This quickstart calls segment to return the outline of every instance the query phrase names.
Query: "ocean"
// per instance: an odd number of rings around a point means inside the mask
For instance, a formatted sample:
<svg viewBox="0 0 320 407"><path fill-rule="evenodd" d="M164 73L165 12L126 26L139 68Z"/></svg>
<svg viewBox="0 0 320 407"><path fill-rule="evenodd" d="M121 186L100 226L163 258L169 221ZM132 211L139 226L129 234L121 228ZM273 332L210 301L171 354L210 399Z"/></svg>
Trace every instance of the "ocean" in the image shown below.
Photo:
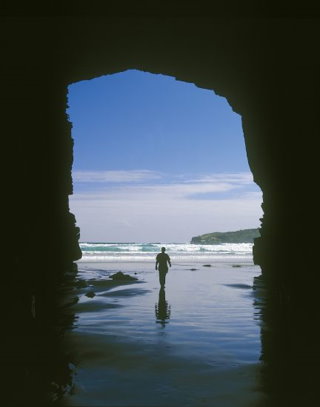
<svg viewBox="0 0 320 407"><path fill-rule="evenodd" d="M80 246L83 256L79 263L84 262L139 262L147 262L154 261L156 254L160 252L162 246L166 247L166 251L172 261L193 261L200 262L204 261L241 260L252 260L252 243L228 243L213 245L205 245L185 243L139 243L95 242L81 242Z"/></svg>

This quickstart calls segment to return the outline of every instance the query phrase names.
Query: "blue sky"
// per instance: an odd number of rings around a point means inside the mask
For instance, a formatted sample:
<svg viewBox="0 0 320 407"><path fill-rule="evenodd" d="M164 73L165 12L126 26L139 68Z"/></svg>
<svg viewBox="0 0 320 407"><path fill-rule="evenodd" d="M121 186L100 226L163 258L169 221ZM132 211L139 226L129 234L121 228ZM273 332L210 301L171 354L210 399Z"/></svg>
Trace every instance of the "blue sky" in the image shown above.
<svg viewBox="0 0 320 407"><path fill-rule="evenodd" d="M178 81L171 77L132 70L69 85L69 108L67 112L73 125L72 136L75 141L73 171L74 193L70 198L70 209L75 215L81 230L81 241L187 242L195 235L204 233L258 227L261 214L261 192L253 182L247 160L240 116L233 112L225 99L216 95L213 91L198 88L193 84Z"/></svg>

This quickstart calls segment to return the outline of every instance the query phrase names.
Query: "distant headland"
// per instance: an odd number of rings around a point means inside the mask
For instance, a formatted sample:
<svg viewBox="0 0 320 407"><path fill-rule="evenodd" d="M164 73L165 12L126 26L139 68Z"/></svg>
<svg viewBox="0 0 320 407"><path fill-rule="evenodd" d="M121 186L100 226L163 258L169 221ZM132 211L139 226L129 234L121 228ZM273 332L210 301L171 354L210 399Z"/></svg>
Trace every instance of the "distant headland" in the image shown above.
<svg viewBox="0 0 320 407"><path fill-rule="evenodd" d="M215 232L192 237L191 244L204 244L211 245L209 244L232 243L253 243L255 238L259 237L260 235L259 229L247 229L235 231L225 232Z"/></svg>

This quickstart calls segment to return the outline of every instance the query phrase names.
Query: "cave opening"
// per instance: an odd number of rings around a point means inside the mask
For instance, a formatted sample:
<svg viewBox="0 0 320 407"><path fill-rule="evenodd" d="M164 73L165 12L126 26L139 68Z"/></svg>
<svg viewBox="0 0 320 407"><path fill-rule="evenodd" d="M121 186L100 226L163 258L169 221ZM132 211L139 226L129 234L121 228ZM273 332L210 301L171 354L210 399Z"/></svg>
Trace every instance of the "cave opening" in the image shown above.
<svg viewBox="0 0 320 407"><path fill-rule="evenodd" d="M253 289L255 278L260 277L260 269L252 260L252 237L244 236L247 230L257 230L261 214L261 194L254 182L248 164L242 131L241 117L232 111L226 99L214 94L212 90L202 89L169 76L131 70L69 85L69 116L73 126L74 152L73 176L74 195L70 197L70 211L75 214L81 235L82 259L78 261L78 276L82 283L75 312L81 322L75 328L76 334L88 341L86 346L98 349L104 361L102 378L109 376L111 370L109 348L120 346L119 361L115 363L115 370L121 365L125 375L130 373L130 360L136 352L146 352L138 347L147 346L149 354L135 369L135 375L126 384L125 394L133 394L133 402L139 404L139 391L150 402L175 398L179 392L182 401L187 393L185 384L181 383L182 392L168 383L168 394L160 393L155 386L160 371L150 366L149 360L159 357L159 343L162 350L161 357L176 368L167 377L172 384L183 371L190 371L189 380L195 380L200 371L191 367L207 357L233 371L232 360L250 361L258 366L261 352L259 316L249 292ZM96 361L84 358L83 365L90 364L74 378L80 388L84 383L93 385L90 397L110 400L111 386L115 390L123 377L103 383L103 389L89 379L90 371L94 377ZM164 245L172 263L163 286L154 265L156 255ZM204 233L221 232L220 241L197 241ZM198 400L207 387L198 383L192 390L192 397ZM85 395L80 390L71 397L71 405L79 404ZM122 341L111 339L123 336L130 340L129 352L122 350ZM96 332L104 337L109 347L95 342ZM116 401L126 406L126 400L117 391ZM177 346L179 351L169 355L164 349ZM207 381L217 373L214 366L208 373ZM258 379L249 374L248 387ZM149 391L140 388L147 379ZM219 397L219 385L212 392ZM230 237L227 232L244 234ZM146 369L149 377L143 379Z"/></svg>
<svg viewBox="0 0 320 407"><path fill-rule="evenodd" d="M73 127L74 151L73 174L74 191L70 198L71 212L75 213L81 232L81 241L148 242L190 242L192 237L206 233L234 231L259 227L259 220L261 216L261 191L253 181L247 158L240 115L232 111L226 99L217 95L211 90L198 88L193 84L177 80L171 76L131 70L105 76L88 81L82 81L69 86L69 115Z"/></svg>
<svg viewBox="0 0 320 407"><path fill-rule="evenodd" d="M318 316L316 251L318 241L309 237L316 229L317 202L312 193L317 182L317 156L316 141L319 127L317 90L319 85L317 44L319 25L313 18L295 18L288 9L288 18L266 10L250 18L222 15L195 6L195 11L183 12L181 17L170 11L168 17L158 11L129 13L121 7L121 13L108 13L108 18L67 18L61 17L9 18L1 25L10 45L4 48L2 112L4 117L4 134L15 159L11 161L6 216L8 274L4 273L5 289L2 294L6 311L3 316L7 334L2 336L9 371L3 370L9 400L16 394L17 371L21 380L19 398L34 400L29 394L38 392L44 382L56 383L45 376L43 368L49 354L53 361L55 353L45 338L54 338L52 314L62 315L56 289L62 275L68 278L73 259L78 259L77 232L68 205L68 197L71 193L72 143L69 124L65 119L66 85L85 79L121 71L127 67L137 67L154 72L165 73L207 89L213 89L227 98L233 108L242 115L248 155L255 180L263 190L264 210L262 237L255 246L255 257L262 268L269 297L261 329L264 360L273 367L266 385L280 391L284 404L290 400L303 403L312 396L317 400L318 338L314 333L314 323ZM18 248L11 243L17 238L17 230L29 243ZM173 305L170 324L173 324L177 309ZM33 242L39 242L38 251L34 250ZM204 404L205 400L200 399L194 405ZM20 301L12 301L15 292ZM229 392L239 399L239 392ZM215 377L207 386L217 383ZM20 354L29 356L21 360ZM190 314L195 310L189 305ZM24 344L19 353L19 344Z"/></svg>

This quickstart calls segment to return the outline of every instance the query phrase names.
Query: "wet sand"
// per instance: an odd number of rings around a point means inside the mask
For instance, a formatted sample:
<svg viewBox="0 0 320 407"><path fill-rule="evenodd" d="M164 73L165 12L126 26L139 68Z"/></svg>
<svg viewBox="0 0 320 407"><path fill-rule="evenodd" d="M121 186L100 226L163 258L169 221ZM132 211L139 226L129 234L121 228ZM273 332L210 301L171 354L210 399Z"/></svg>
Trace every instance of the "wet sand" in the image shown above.
<svg viewBox="0 0 320 407"><path fill-rule="evenodd" d="M73 394L65 397L64 404L68 406L125 406L129 407L144 406L203 406L228 407L261 406L265 400L260 384L261 363L259 359L261 353L260 336L260 310L254 306L253 278L261 273L249 260L222 261L212 264L191 262L187 263L175 262L169 272L165 290L160 290L158 276L154 269L154 263L79 263L79 276L89 285L78 289L79 301L73 308L77 316L75 327L66 337L75 361ZM120 270L139 279L138 281L121 283L110 281L109 276ZM95 293L92 298L86 296L87 292Z"/></svg>

